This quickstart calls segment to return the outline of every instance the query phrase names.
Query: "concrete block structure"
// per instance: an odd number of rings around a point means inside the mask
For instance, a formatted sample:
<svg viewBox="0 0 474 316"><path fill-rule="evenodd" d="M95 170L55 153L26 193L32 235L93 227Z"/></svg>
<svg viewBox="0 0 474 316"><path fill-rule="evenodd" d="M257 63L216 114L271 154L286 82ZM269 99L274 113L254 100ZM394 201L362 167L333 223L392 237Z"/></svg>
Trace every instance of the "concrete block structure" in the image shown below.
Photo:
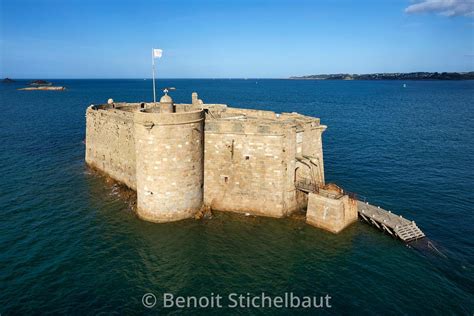
<svg viewBox="0 0 474 316"><path fill-rule="evenodd" d="M306 222L311 225L335 233L339 232L354 222L358 219L357 201L344 194L342 190L333 184L319 189L318 193L309 193L309 197L306 216Z"/></svg>
<svg viewBox="0 0 474 316"><path fill-rule="evenodd" d="M322 134L326 128L319 119L295 113L285 113L228 107L224 104L207 104L198 98L197 92L192 94L191 104L175 104L167 92L158 103L117 103L111 100L106 104L89 106L86 115L86 163L137 192L137 215L142 219L155 222L167 222L190 218L203 206L218 210L281 218L299 210L305 210L308 203L308 195L317 194L325 184L322 142Z"/></svg>

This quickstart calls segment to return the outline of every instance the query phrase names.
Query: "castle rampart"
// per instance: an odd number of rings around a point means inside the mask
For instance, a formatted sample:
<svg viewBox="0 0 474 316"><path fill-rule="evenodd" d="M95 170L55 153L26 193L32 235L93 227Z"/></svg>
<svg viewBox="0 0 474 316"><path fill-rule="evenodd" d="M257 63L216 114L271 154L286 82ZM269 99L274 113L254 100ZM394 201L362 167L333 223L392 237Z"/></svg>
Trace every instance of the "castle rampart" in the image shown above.
<svg viewBox="0 0 474 316"><path fill-rule="evenodd" d="M293 170L295 163L287 149L291 148L287 143L291 141L287 135L287 131L278 126L256 125L255 122L212 121L206 124L205 142L205 203L216 209L227 211L242 212L277 217L283 217L296 208L294 181L286 177L288 169Z"/></svg>
<svg viewBox="0 0 474 316"><path fill-rule="evenodd" d="M216 210L236 212L275 217L285 217L296 211L307 207L309 194L317 194L319 188L325 186L322 141L322 134L326 128L319 119L294 113L276 113L271 111L231 108L223 104L206 104L193 92L191 104L175 104L166 93L158 103L116 103L110 100L108 104L88 107L87 113L86 162L133 189L137 191L137 213L140 218L155 222L168 222L192 217L204 205ZM333 227L331 223L325 223L326 213L320 213L320 203L312 203L311 217L308 222L319 227ZM344 212L343 208L333 203L334 216L328 218L341 219L337 212ZM337 224L338 230L354 220L350 218ZM315 221L313 214L323 214L322 219Z"/></svg>
<svg viewBox="0 0 474 316"><path fill-rule="evenodd" d="M103 106L92 106L87 109L86 118L86 155L85 159L87 163L95 168L104 172L111 177L116 180L123 183L132 189L136 190L136 169L135 148L134 131L133 112L119 110L105 105Z"/></svg>

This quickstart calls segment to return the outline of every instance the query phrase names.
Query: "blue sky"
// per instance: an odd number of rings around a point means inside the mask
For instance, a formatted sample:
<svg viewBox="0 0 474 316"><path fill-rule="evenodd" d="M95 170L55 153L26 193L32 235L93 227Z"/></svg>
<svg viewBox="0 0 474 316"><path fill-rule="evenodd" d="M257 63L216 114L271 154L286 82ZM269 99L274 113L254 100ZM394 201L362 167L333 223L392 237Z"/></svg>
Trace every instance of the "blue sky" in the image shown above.
<svg viewBox="0 0 474 316"><path fill-rule="evenodd" d="M474 0L357 0L314 0L310 1L288 0L207 0L195 1L173 0L114 0L0 0L0 77L25 78L150 78L151 47L164 49L163 58L157 61L157 75L162 78L213 78L246 77L274 78L321 73L358 73L426 71L474 71Z"/></svg>

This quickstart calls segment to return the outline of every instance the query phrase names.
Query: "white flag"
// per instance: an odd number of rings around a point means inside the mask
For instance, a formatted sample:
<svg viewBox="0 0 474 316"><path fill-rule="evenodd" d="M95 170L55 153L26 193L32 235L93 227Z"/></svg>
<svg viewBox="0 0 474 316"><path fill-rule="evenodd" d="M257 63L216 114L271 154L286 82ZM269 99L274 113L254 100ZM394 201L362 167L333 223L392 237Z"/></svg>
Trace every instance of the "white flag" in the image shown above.
<svg viewBox="0 0 474 316"><path fill-rule="evenodd" d="M153 49L153 57L156 58L161 58L162 56L163 50L161 49Z"/></svg>

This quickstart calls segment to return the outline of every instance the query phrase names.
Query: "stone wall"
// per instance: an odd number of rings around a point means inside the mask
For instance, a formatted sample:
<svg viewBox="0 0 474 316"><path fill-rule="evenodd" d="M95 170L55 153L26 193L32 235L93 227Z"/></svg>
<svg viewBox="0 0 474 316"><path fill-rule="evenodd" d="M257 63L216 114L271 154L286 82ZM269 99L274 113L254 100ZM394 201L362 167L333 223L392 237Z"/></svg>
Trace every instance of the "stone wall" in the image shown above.
<svg viewBox="0 0 474 316"><path fill-rule="evenodd" d="M294 140L295 134L293 129L283 129L278 125L273 124L263 125L254 122L224 121L207 121L205 136L205 162L204 203L215 209L226 211L241 212L274 217L282 217L297 208L294 181Z"/></svg>
<svg viewBox="0 0 474 316"><path fill-rule="evenodd" d="M133 113L126 111L113 109L103 110L96 107L92 106L87 109L86 118L86 162L93 167L98 169L105 173L112 178L123 183L132 189L136 190L136 169L135 148L133 118Z"/></svg>
<svg viewBox="0 0 474 316"><path fill-rule="evenodd" d="M192 112L170 113L151 113L135 112L134 120L135 124L135 131L137 183L137 210L138 216L146 220L156 222L168 222L191 217L201 208L203 201L203 158L204 152L203 135L204 111L194 111Z"/></svg>
<svg viewBox="0 0 474 316"><path fill-rule="evenodd" d="M137 191L137 213L141 218L156 222L167 222L191 217L204 203L217 210L228 211L275 217L284 217L297 210L307 208L308 194L296 189L295 182L299 180L309 180L318 185L324 185L324 168L321 135L326 127L319 124L319 120L294 113L277 114L269 111L230 108L222 104L204 104L195 96L192 104L172 104L173 113L166 113L161 103L116 103L87 108L86 162Z"/></svg>
<svg viewBox="0 0 474 316"><path fill-rule="evenodd" d="M320 186L324 186L325 182L324 171L324 164L322 142L322 134L325 130L327 126L320 126L322 125L315 126L311 123L304 124L304 131L302 135L302 156L307 158L314 167L314 176L316 180Z"/></svg>
<svg viewBox="0 0 474 316"><path fill-rule="evenodd" d="M310 193L308 199L308 204L306 218L307 223L316 227L324 229L333 233L337 233L339 232L357 220L358 216L356 201L343 194L336 196Z"/></svg>

